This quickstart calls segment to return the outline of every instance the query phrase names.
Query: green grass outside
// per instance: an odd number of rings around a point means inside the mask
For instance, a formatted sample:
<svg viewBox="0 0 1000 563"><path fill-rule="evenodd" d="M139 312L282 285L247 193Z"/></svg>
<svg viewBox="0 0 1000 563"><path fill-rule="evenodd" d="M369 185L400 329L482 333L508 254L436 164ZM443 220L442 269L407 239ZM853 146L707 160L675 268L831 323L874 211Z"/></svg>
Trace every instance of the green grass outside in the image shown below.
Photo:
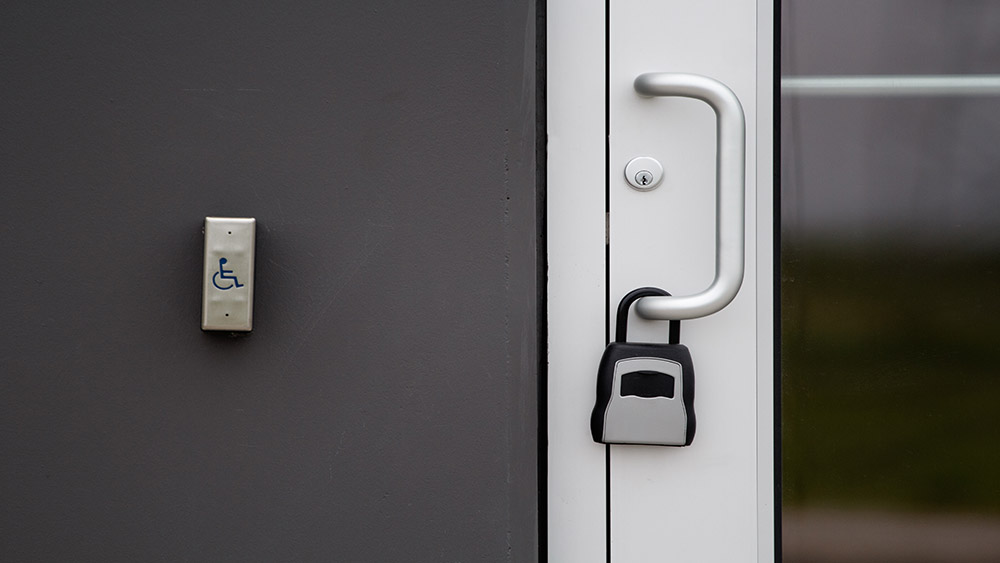
<svg viewBox="0 0 1000 563"><path fill-rule="evenodd" d="M901 247L849 248L815 245L782 248L782 399L783 496L786 506L824 506L991 513L1000 513L1000 252L915 251Z"/></svg>

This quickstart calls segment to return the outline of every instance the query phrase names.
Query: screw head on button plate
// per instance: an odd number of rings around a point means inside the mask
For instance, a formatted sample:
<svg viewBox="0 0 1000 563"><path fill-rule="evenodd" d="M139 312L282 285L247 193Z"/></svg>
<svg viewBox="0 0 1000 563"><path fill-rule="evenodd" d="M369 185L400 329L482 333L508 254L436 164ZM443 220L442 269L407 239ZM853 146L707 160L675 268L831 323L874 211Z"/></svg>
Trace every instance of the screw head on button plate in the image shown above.
<svg viewBox="0 0 1000 563"><path fill-rule="evenodd" d="M663 169L661 165L657 160L650 157L635 157L626 165L625 172L625 177L631 187L640 191L648 191L656 188L662 180L663 176Z"/></svg>

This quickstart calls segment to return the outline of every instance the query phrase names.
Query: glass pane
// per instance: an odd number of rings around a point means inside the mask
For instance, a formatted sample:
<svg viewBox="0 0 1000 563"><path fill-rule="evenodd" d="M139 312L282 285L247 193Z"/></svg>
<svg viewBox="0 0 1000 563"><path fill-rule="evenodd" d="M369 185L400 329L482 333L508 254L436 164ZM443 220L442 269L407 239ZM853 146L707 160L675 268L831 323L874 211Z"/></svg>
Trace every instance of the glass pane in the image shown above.
<svg viewBox="0 0 1000 563"><path fill-rule="evenodd" d="M923 93L901 87L873 94L842 89L816 95L785 89L781 99L782 295L782 556L787 563L1000 561L1000 234L1000 91L970 94L960 76L951 91ZM820 1L782 1L782 77L853 76L1000 75L1000 2L908 0Z"/></svg>

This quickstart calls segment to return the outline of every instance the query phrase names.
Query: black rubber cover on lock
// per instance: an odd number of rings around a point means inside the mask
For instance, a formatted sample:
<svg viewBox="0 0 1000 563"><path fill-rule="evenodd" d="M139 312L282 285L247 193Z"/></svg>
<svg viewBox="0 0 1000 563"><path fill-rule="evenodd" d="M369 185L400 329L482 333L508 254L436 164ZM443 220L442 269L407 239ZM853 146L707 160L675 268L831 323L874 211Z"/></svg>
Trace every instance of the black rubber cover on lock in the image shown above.
<svg viewBox="0 0 1000 563"><path fill-rule="evenodd" d="M682 395L687 418L687 424L685 446L692 444L696 426L696 420L694 406L694 375L693 364L690 353L687 347L678 343L680 334L680 321L674 320L670 321L669 344L641 343L627 343L627 322L629 309L634 302L640 298L650 296L671 296L667 291L653 287L643 287L630 292L623 297L617 309L615 342L609 344L602 356L598 372L596 400L591 419L592 436L595 442L602 443L604 417L612 396L615 365L621 359L637 357L649 357L670 359L676 361L681 365L683 390Z"/></svg>
<svg viewBox="0 0 1000 563"><path fill-rule="evenodd" d="M604 419L613 391L613 384L615 365L619 360L637 357L665 358L678 362L682 369L682 398L687 418L686 438L684 446L690 445L693 441L696 427L696 419L694 407L694 372L692 359L687 347L680 344L624 343L615 342L608 345L603 355L599 366L597 385L597 396L591 419L592 436L595 442L606 443L602 441Z"/></svg>

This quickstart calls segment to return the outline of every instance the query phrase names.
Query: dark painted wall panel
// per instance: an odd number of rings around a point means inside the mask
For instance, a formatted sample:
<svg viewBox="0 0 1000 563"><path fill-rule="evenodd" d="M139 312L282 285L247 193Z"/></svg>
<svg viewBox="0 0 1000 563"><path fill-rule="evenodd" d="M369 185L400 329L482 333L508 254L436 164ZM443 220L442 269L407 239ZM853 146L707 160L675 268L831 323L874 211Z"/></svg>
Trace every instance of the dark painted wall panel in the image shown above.
<svg viewBox="0 0 1000 563"><path fill-rule="evenodd" d="M534 5L468 1L417 6L389 2L241 3L25 3L0 9L0 187L2 191L0 390L0 558L7 560L285 561L527 561L537 557L537 386L534 32ZM207 215L252 216L258 219L255 331L245 337L200 332L202 218Z"/></svg>

